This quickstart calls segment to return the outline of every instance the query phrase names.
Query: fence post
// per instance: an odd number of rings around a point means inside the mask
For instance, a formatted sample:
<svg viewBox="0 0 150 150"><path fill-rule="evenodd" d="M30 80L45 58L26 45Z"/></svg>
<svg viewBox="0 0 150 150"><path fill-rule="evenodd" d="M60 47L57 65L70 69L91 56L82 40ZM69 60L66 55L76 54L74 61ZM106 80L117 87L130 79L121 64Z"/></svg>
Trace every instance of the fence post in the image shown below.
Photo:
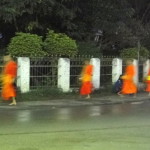
<svg viewBox="0 0 150 150"><path fill-rule="evenodd" d="M20 87L21 85L20 76L20 70L21 72L20 67L19 56L17 59L17 80L16 78L17 82L16 80L17 87L21 88Z"/></svg>
<svg viewBox="0 0 150 150"><path fill-rule="evenodd" d="M58 88L61 88L63 92L69 92L70 88L70 59L66 58L59 58L58 63Z"/></svg>
<svg viewBox="0 0 150 150"><path fill-rule="evenodd" d="M114 58L112 62L112 83L115 83L118 79L119 77L122 73L122 59L116 58Z"/></svg>
<svg viewBox="0 0 150 150"><path fill-rule="evenodd" d="M133 60L133 65L135 66L135 70L136 72L134 77L134 81L137 86L139 82L139 77L138 68L138 64L139 64L138 60L134 59Z"/></svg>
<svg viewBox="0 0 150 150"><path fill-rule="evenodd" d="M143 79L147 76L150 68L150 60L149 59L147 60L143 63Z"/></svg>
<svg viewBox="0 0 150 150"><path fill-rule="evenodd" d="M30 59L27 57L18 57L18 66L17 77L18 75L17 80L17 86L20 87L21 93L24 93L29 92L30 86Z"/></svg>
<svg viewBox="0 0 150 150"><path fill-rule="evenodd" d="M95 89L99 89L100 87L100 59L98 58L91 58L91 63L93 66L93 75L92 79L93 85Z"/></svg>

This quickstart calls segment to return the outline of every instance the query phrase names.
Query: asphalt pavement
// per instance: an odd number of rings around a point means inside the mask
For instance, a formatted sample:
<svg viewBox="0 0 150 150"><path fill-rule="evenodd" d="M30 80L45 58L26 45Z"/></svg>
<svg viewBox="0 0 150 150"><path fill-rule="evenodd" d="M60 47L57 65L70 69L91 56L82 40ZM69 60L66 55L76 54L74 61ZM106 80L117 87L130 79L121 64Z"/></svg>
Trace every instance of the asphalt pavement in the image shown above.
<svg viewBox="0 0 150 150"><path fill-rule="evenodd" d="M19 102L17 106L7 106L7 103L2 103L0 110L0 149L3 150L149 150L150 148L149 137L150 139L150 121L149 117L150 111L150 103L146 95L139 95L134 99L130 97L122 98L114 96L114 97L105 96L105 99L98 98L94 98L90 100L79 99L57 100L38 101L24 102ZM114 103L109 104L108 101L113 101ZM107 103L99 103L106 100Z"/></svg>
<svg viewBox="0 0 150 150"><path fill-rule="evenodd" d="M3 100L0 104L0 109L23 109L37 107L66 107L83 106L89 106L106 105L119 104L126 103L130 103L132 102L137 103L143 101L149 101L150 99L150 95L149 97L147 93L139 93L135 96L137 97L133 97L132 95L121 97L117 95L111 94L103 96L94 96L90 99L79 98L74 98L56 99L48 99L48 98L44 100L36 100L33 99L32 101L21 101L20 99L16 106L11 106L7 105L10 103L6 102L3 102Z"/></svg>

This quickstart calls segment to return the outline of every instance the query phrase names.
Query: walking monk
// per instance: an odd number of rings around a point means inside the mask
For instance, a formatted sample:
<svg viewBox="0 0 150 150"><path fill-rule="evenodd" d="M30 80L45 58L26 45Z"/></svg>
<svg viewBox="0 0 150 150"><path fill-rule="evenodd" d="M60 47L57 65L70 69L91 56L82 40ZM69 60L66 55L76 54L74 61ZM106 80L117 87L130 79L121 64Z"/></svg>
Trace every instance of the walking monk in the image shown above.
<svg viewBox="0 0 150 150"><path fill-rule="evenodd" d="M127 65L125 70L125 74L122 76L123 82L121 93L120 95L129 95L133 94L135 96L137 92L137 88L134 82L134 77L136 72L135 71L135 66L133 65L133 61L131 60L127 60L126 65Z"/></svg>
<svg viewBox="0 0 150 150"><path fill-rule="evenodd" d="M150 95L150 68L149 71L145 81L146 83L146 87L145 91L148 92L149 97Z"/></svg>
<svg viewBox="0 0 150 150"><path fill-rule="evenodd" d="M4 100L12 100L12 103L8 104L11 105L16 105L16 89L14 85L15 80L17 73L17 66L16 62L13 61L10 55L6 55L8 56L4 56L4 64L5 62L4 69L2 75L2 82L3 86L2 87L2 91L1 95Z"/></svg>
<svg viewBox="0 0 150 150"><path fill-rule="evenodd" d="M87 96L86 99L89 99L90 97L90 95L92 91L93 86L92 85L92 79L93 69L93 65L91 65L89 60L86 60L84 63L83 69L81 73L81 77L78 79L80 79L82 83L81 84L80 95L83 96Z"/></svg>

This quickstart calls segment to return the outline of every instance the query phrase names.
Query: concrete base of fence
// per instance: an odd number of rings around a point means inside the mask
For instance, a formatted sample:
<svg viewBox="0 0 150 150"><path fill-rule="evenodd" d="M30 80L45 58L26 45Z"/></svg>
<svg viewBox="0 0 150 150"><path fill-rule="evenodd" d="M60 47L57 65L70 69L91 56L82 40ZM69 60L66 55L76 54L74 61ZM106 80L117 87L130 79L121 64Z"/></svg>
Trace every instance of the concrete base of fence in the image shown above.
<svg viewBox="0 0 150 150"><path fill-rule="evenodd" d="M93 58L91 59L91 63L93 66L93 78L92 79L93 85L95 89L99 89L100 87L100 59L98 58Z"/></svg>
<svg viewBox="0 0 150 150"><path fill-rule="evenodd" d="M148 75L150 67L150 60L149 59L145 61L143 65L143 79Z"/></svg>
<svg viewBox="0 0 150 150"><path fill-rule="evenodd" d="M114 58L112 62L112 83L115 83L118 79L119 77L122 73L122 60L117 58Z"/></svg>
<svg viewBox="0 0 150 150"><path fill-rule="evenodd" d="M60 58L58 61L58 88L62 89L63 92L69 92L70 90L70 59L66 58Z"/></svg>
<svg viewBox="0 0 150 150"><path fill-rule="evenodd" d="M18 75L17 80L17 85L20 89L22 93L24 93L29 92L30 88L30 59L27 57L19 57L18 60L18 68L17 75L18 73L17 77Z"/></svg>

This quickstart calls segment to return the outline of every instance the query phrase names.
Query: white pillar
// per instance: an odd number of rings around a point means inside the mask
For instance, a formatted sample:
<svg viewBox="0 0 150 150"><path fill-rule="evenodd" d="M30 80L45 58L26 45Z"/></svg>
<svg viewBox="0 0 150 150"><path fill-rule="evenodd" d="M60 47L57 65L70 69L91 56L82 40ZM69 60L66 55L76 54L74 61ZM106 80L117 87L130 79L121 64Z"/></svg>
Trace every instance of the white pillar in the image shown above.
<svg viewBox="0 0 150 150"><path fill-rule="evenodd" d="M95 89L99 89L100 87L100 59L98 58L93 58L91 59L91 63L93 66L93 75L92 79L93 85Z"/></svg>
<svg viewBox="0 0 150 150"><path fill-rule="evenodd" d="M122 73L122 59L116 58L114 58L112 62L112 83L115 83L118 79L119 77Z"/></svg>
<svg viewBox="0 0 150 150"><path fill-rule="evenodd" d="M20 79L20 68L19 57L17 60L17 84L16 82L17 86L18 87L20 88L21 84Z"/></svg>
<svg viewBox="0 0 150 150"><path fill-rule="evenodd" d="M60 58L58 61L58 88L62 89L63 92L69 92L70 88L70 59L66 58Z"/></svg>
<svg viewBox="0 0 150 150"><path fill-rule="evenodd" d="M143 65L143 79L147 76L150 68L150 60L149 59L145 61Z"/></svg>
<svg viewBox="0 0 150 150"><path fill-rule="evenodd" d="M24 93L29 92L30 86L30 59L27 57L19 57L18 60L18 68L17 75L18 73L17 77L18 75L17 82L17 86L20 87L21 92Z"/></svg>
<svg viewBox="0 0 150 150"><path fill-rule="evenodd" d="M136 85L137 83L137 86L139 82L139 78L138 67L138 60L134 59L133 60L133 64L135 67L135 72L134 81Z"/></svg>

